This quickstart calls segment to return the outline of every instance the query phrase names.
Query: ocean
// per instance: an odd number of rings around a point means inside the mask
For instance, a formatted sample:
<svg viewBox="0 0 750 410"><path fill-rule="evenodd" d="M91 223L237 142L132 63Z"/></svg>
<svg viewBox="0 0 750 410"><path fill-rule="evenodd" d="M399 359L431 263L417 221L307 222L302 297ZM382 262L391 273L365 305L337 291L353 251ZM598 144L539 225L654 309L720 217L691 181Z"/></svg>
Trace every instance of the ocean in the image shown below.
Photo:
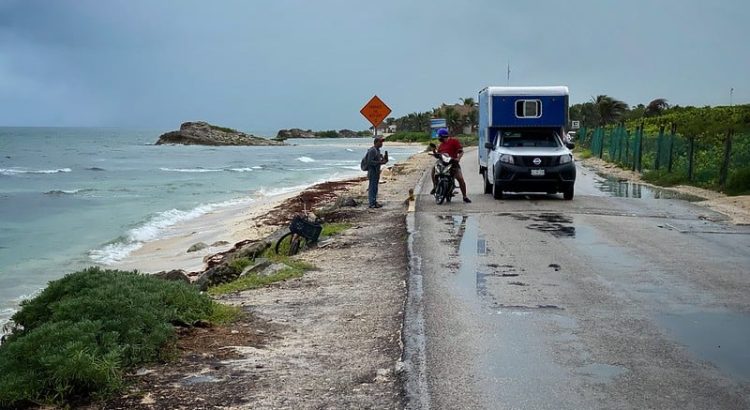
<svg viewBox="0 0 750 410"><path fill-rule="evenodd" d="M210 212L248 204L270 196L290 193L323 181L365 175L359 168L360 159L371 144L370 138L342 139L288 140L289 146L265 147L226 147L154 145L161 131L106 128L0 128L0 330L17 309L20 301L36 294L50 281L89 266L109 266L121 261L145 243L166 237L180 224L187 224ZM402 161L421 150L418 146L387 146L391 164Z"/></svg>

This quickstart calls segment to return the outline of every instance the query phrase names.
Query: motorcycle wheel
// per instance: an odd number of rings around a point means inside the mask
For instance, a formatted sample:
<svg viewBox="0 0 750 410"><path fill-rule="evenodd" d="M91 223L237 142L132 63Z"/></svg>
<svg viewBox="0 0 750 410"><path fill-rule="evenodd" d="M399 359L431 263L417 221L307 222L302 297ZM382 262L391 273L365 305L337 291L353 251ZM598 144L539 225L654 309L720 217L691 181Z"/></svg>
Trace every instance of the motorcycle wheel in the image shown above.
<svg viewBox="0 0 750 410"><path fill-rule="evenodd" d="M438 181L438 185L436 189L435 196L436 203L439 205L443 203L445 201L446 195L445 187L443 183Z"/></svg>

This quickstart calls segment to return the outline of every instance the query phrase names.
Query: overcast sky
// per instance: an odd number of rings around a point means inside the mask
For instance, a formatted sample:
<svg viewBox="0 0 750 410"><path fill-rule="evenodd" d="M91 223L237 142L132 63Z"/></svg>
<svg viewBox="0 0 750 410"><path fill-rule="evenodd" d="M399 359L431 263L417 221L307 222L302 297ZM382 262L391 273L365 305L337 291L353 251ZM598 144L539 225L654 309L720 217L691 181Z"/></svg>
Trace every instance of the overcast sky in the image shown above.
<svg viewBox="0 0 750 410"><path fill-rule="evenodd" d="M638 0L622 1L590 0L553 1L451 0L256 0L248 1L126 0L72 0L68 1L0 0L0 125L109 126L174 129L183 121L203 120L248 131L274 132L280 128L365 129L370 125L358 111L375 93L391 107L395 117L475 96L486 85L505 85L508 61L511 69L510 85L569 85L573 104L604 93L633 105L661 98L680 105L729 105L732 87L734 104L750 102L750 0Z"/></svg>

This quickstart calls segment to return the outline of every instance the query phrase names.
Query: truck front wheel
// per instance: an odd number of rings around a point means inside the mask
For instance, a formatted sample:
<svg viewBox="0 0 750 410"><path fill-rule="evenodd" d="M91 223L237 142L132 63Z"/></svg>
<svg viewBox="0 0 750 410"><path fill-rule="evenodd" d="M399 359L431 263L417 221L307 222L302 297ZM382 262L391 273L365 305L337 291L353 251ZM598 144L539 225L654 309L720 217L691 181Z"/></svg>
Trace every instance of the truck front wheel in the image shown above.
<svg viewBox="0 0 750 410"><path fill-rule="evenodd" d="M572 184L568 186L567 186L563 192L563 198L566 200L572 200L574 196L574 185Z"/></svg>
<svg viewBox="0 0 750 410"><path fill-rule="evenodd" d="M484 192L485 194L489 194L493 192L493 186L490 182L489 177L488 179L489 170L485 169L483 173L484 185Z"/></svg>
<svg viewBox="0 0 750 410"><path fill-rule="evenodd" d="M492 186L492 193L494 198L498 200L503 199L503 194L502 189L500 185L496 180L495 182Z"/></svg>

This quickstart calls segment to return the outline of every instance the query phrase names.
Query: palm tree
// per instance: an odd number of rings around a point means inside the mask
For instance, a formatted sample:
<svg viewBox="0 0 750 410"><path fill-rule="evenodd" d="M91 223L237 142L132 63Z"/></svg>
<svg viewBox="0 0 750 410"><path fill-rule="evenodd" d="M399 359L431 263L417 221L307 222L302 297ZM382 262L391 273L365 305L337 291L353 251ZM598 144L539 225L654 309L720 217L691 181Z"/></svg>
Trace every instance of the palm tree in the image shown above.
<svg viewBox="0 0 750 410"><path fill-rule="evenodd" d="M477 110L474 109L470 111L464 116L464 125L466 126L470 126L470 129L473 134L474 130L478 127L478 114Z"/></svg>
<svg viewBox="0 0 750 410"><path fill-rule="evenodd" d="M473 98L469 97L467 98L459 98L459 99L462 103L465 106L474 107L476 104Z"/></svg>
<svg viewBox="0 0 750 410"><path fill-rule="evenodd" d="M628 105L624 102L605 95L600 95L595 98L591 98L593 103L599 116L599 125L604 126L610 123L617 122L625 113L628 109Z"/></svg>
<svg viewBox="0 0 750 410"><path fill-rule="evenodd" d="M662 114L665 110L669 108L669 105L666 99L662 98L657 98L659 99L655 99L648 104L645 109L644 115L648 117L651 116L658 116Z"/></svg>

